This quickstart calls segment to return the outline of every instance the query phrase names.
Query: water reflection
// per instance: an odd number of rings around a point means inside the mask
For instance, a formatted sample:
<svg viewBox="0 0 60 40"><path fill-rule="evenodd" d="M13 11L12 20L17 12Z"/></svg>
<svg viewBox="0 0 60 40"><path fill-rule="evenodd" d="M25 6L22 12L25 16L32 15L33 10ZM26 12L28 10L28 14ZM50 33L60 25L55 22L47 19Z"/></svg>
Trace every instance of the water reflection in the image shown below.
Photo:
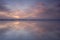
<svg viewBox="0 0 60 40"><path fill-rule="evenodd" d="M0 22L0 39L3 40L50 40L57 39L55 40L60 39L58 35L60 35L59 32L60 34L59 30L60 32L60 22L55 21L57 22L52 21L54 22L43 22L35 21L37 22L29 21L2 21L4 22Z"/></svg>

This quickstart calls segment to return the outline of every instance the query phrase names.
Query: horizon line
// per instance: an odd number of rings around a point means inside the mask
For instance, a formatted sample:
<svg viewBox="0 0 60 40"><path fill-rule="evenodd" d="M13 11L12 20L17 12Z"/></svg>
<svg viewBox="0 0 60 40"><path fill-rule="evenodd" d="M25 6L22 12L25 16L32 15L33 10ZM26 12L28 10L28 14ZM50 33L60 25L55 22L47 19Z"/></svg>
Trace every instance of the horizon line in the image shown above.
<svg viewBox="0 0 60 40"><path fill-rule="evenodd" d="M0 21L60 21L60 19L0 19Z"/></svg>

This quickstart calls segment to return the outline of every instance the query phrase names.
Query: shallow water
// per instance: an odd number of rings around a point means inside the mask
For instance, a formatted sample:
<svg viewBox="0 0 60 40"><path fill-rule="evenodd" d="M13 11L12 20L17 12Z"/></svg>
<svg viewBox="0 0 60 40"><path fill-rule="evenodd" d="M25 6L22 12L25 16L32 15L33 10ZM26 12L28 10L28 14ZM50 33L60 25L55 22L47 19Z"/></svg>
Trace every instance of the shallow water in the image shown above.
<svg viewBox="0 0 60 40"><path fill-rule="evenodd" d="M47 21L45 22L41 21L43 22L39 21L0 21L0 40L60 40L60 22L56 21Z"/></svg>

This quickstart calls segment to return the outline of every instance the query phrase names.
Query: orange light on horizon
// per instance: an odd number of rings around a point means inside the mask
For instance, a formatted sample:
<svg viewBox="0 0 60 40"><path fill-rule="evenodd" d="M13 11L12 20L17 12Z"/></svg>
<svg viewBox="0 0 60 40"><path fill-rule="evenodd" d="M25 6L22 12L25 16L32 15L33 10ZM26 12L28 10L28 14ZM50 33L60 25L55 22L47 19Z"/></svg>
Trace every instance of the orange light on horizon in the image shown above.
<svg viewBox="0 0 60 40"><path fill-rule="evenodd" d="M37 16L45 12L45 8L43 4L44 3L38 3L38 5L33 6L35 7L30 7L26 9L21 10L23 9L18 9L18 8L9 12L0 12L0 14L4 15L7 17L19 19L20 18L38 18L40 16ZM0 15L0 16L1 16L2 15Z"/></svg>

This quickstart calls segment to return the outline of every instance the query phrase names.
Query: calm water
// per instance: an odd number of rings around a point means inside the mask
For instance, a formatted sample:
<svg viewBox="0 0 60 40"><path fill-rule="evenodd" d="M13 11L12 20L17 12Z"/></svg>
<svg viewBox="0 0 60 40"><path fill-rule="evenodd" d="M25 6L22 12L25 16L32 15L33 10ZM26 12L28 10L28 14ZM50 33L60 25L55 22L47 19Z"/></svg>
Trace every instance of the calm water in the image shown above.
<svg viewBox="0 0 60 40"><path fill-rule="evenodd" d="M0 40L60 40L60 22L54 21L43 22L39 21L3 21L1 22L0 20Z"/></svg>

